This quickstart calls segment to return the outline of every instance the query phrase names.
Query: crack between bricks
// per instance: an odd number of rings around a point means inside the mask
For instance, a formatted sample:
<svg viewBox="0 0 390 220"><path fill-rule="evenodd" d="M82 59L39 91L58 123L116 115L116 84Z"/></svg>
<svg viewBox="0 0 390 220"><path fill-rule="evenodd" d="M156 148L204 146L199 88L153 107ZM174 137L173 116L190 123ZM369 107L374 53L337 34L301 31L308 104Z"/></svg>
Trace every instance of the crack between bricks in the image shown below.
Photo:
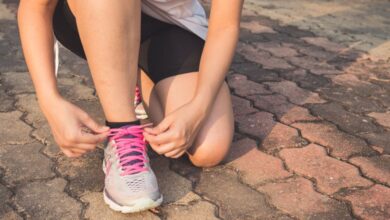
<svg viewBox="0 0 390 220"><path fill-rule="evenodd" d="M312 187L314 192L315 192L321 195L335 200L336 201L341 202L339 203L344 204L347 209L349 213L352 218L358 219L352 211L352 206L350 203L346 203L345 200L341 200L341 199L334 196L337 192L334 193L329 195L330 194L327 194L318 189L317 182L317 181L314 177L310 177L304 174L301 174L294 171L288 167L286 161L282 158L280 158L286 166L288 170L288 171L301 178L303 178L311 182Z"/></svg>
<svg viewBox="0 0 390 220"><path fill-rule="evenodd" d="M292 216L292 215L281 210L274 205L273 205L269 196L265 193L258 191L255 187L248 184L243 181L241 177L242 176L241 172L233 168L234 167L225 166L225 169L228 169L232 171L236 174L236 178L237 182L244 186L249 188L256 192L257 193L261 194L264 198L266 204L272 209L276 210L277 214L280 214L285 215L293 219L296 219L296 217ZM263 184L272 183L278 180L274 180L270 181L266 181L268 182ZM279 181L284 180L290 178L288 177L280 179L279 180Z"/></svg>
<svg viewBox="0 0 390 220"><path fill-rule="evenodd" d="M43 146L39 149L38 153L49 159L52 163L51 170L54 174L54 176L49 178L44 178L31 181L27 182L30 183L38 181L42 181L46 182L56 178L61 178L65 180L66 181L66 185L63 191L66 195L73 199L78 203L81 205L81 211L79 214L79 218L81 219L85 219L85 213L87 208L89 204L82 201L79 197L72 195L72 194L69 189L70 181L67 177L65 177L58 171L56 167L58 162L57 158L53 158L43 152L45 147L47 147L47 145L35 137L32 133L38 129L34 127L34 126L26 121L27 114L31 114L27 111L23 111L18 108L17 107L18 111L22 112L22 117L21 115L20 120L24 122L26 124L32 129L29 134L29 137L38 142L43 144Z"/></svg>
<svg viewBox="0 0 390 220"><path fill-rule="evenodd" d="M187 175L183 175L177 172L173 169L172 168L172 164L170 159L169 161L169 165L168 167L170 171L175 173L180 176L190 181L191 183L191 192L197 195L203 200L210 203L214 206L215 206L215 211L214 216L218 219L222 219L224 218L220 217L220 206L215 202L205 198L201 193L196 192L195 187L196 189L196 181L190 180L192 179L188 176L195 173L195 171L193 172L187 173ZM161 219L166 219L167 216L164 215L164 218Z"/></svg>
<svg viewBox="0 0 390 220"><path fill-rule="evenodd" d="M337 130L341 131L346 134L351 136L364 142L366 145L368 147L374 151L375 152L377 152L369 155L371 156L380 155L380 153L373 149L372 148L372 146L366 139L355 134L350 133L342 128L337 124L333 123L333 122L322 117L316 114L314 114L310 108L308 108L306 109L310 112L309 113L321 119L322 120L317 122L321 122L322 121L328 123L336 127L337 129ZM353 156L352 154L351 156Z"/></svg>
<svg viewBox="0 0 390 220"><path fill-rule="evenodd" d="M4 186L5 188L11 192L11 196L7 199L6 205L7 205L19 216L23 219L27 219L27 213L18 206L15 200L16 192L16 187L11 185L3 179L6 169L2 167L0 167L0 184Z"/></svg>

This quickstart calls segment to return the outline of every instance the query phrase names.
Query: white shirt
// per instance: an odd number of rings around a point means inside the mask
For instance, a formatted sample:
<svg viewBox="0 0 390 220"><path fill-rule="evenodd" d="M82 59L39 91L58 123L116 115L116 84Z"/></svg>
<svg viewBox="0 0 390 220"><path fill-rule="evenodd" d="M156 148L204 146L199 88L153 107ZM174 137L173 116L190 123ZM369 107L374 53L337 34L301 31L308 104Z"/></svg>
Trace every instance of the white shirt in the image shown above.
<svg viewBox="0 0 390 220"><path fill-rule="evenodd" d="M175 24L184 28L194 33L203 39L206 39L207 31L208 27L208 23L205 11L203 7L198 0L142 0L142 11L150 16L168 23Z"/></svg>

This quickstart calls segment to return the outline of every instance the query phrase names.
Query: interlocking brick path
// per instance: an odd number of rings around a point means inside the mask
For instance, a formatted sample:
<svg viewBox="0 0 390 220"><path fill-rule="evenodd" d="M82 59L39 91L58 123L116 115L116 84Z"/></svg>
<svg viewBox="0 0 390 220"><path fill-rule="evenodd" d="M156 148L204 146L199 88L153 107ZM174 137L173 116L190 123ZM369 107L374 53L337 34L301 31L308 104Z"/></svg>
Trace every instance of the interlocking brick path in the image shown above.
<svg viewBox="0 0 390 220"><path fill-rule="evenodd" d="M208 169L200 169L192 166L186 158L171 160L153 154L151 158L165 199L164 204L158 210L126 215L111 211L102 200L102 193L104 175L101 170L102 151L101 146L94 152L77 159L66 158L59 150L50 133L50 129L39 108L20 48L15 16L18 0L0 0L0 219L228 219L390 219L390 2L385 0L355 0L352 5L350 0L297 0L293 1L275 0L246 0L242 23L242 30L236 55L227 78L233 97L236 130L231 152L220 167ZM101 123L104 119L93 86L87 64L62 48L63 53L58 83L61 92L65 97L86 110Z"/></svg>

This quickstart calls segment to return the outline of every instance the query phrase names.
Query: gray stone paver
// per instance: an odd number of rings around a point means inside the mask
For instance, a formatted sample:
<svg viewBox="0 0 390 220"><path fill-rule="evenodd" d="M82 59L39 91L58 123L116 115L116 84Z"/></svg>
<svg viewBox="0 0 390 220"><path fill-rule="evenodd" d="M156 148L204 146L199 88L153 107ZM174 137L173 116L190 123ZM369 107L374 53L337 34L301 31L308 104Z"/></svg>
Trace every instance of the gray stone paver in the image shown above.
<svg viewBox="0 0 390 220"><path fill-rule="evenodd" d="M295 216L301 219L352 219L348 211L347 205L344 204L336 200L323 195L315 191L309 180L300 177L298 178L292 178L285 181L284 182L272 183L267 184L258 188L259 191L267 193L270 197L271 203L278 208ZM290 204L294 202L294 206Z"/></svg>
<svg viewBox="0 0 390 220"><path fill-rule="evenodd" d="M87 194L86 194L81 197L81 200L89 204L89 205L86 209L85 217L92 220L110 219L111 220L125 220L129 219L140 220L156 220L160 219L157 216L150 212L144 212L133 214L127 214L125 215L121 213L116 212L112 210L104 203L101 192L91 192Z"/></svg>
<svg viewBox="0 0 390 220"><path fill-rule="evenodd" d="M206 171L202 172L198 183L195 188L195 191L212 201L213 201L220 207L220 217L227 219L271 219L283 217L283 214L278 212L266 203L266 197L262 194L239 182L235 173L230 170L219 169L211 171Z"/></svg>
<svg viewBox="0 0 390 220"><path fill-rule="evenodd" d="M33 141L33 140L29 135L32 129L25 123L21 120L20 119L22 115L22 113L18 111L10 111L12 112L8 112L0 113L0 120L2 121L2 125L0 127L0 135L1 137L0 142L0 146L7 144L22 144L27 143Z"/></svg>
<svg viewBox="0 0 390 220"><path fill-rule="evenodd" d="M1 80L0 82L0 104L1 102L0 108L0 112L5 112L14 110L13 109L13 101L12 97L7 94L4 87L1 83Z"/></svg>
<svg viewBox="0 0 390 220"><path fill-rule="evenodd" d="M15 16L18 0L0 0L0 165L0 219L221 219L388 219L390 215L389 189L390 171L390 22L390 2L381 0L351 2L347 0L300 0L294 1L272 0L246 0L242 17L240 42L227 79L232 92L236 129L231 152L222 165L216 168L202 169L192 166L187 158L171 160L151 154L152 164L165 200L164 204L156 210L127 215L111 211L103 202L102 194L104 174L101 170L102 149L76 159L67 158L61 153L39 108L31 81L22 55ZM85 62L61 47L62 52L58 83L61 94L86 111L100 123L104 123L104 116L96 95L88 67ZM201 0L209 8L209 0Z"/></svg>
<svg viewBox="0 0 390 220"><path fill-rule="evenodd" d="M9 145L1 147L0 152L0 167L3 167L5 169L5 173L3 179L10 184L14 184L20 182L31 181L37 179L42 179L54 177L55 175L52 171L53 164L51 160L39 153L40 149L44 146L42 144L35 142L34 143L22 145Z"/></svg>
<svg viewBox="0 0 390 220"><path fill-rule="evenodd" d="M168 204L180 199L192 190L192 186L191 181L170 170L169 167L169 161L164 158L159 158L152 160L151 165L156 175L160 189L164 196L164 203Z"/></svg>
<svg viewBox="0 0 390 220"><path fill-rule="evenodd" d="M56 164L56 170L60 175L68 180L68 191L73 195L79 196L88 192L101 192L104 187L104 174L102 170L102 162L103 152L99 150L84 155L80 158L72 159L62 155L57 159Z"/></svg>
<svg viewBox="0 0 390 220"><path fill-rule="evenodd" d="M166 214L168 219L177 220L185 219L192 220L202 219L207 220L216 220L218 219L215 215L217 211L216 206L206 201L202 201L201 197L196 194L192 192L187 193L183 198L173 203L165 209Z"/></svg>
<svg viewBox="0 0 390 220"><path fill-rule="evenodd" d="M4 186L0 184L0 199L1 197L0 204L0 218L1 220L12 219L21 219L21 217L17 215L17 214L15 211L11 210L13 209L9 206L10 198L12 195L11 191L9 190Z"/></svg>
<svg viewBox="0 0 390 220"><path fill-rule="evenodd" d="M19 187L16 191L15 199L18 206L27 213L28 216L33 219L70 219L68 220L78 219L81 211L82 205L76 200L68 196L64 191L66 184L67 184L65 180L60 178L56 178L51 180L42 182L40 181L28 183Z"/></svg>

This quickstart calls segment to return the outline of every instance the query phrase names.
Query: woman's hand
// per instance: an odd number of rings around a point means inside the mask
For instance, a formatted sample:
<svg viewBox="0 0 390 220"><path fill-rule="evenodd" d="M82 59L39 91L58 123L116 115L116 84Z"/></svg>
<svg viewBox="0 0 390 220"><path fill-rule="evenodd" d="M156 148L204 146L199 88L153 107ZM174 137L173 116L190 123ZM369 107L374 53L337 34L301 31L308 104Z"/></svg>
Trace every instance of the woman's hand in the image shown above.
<svg viewBox="0 0 390 220"><path fill-rule="evenodd" d="M177 158L184 154L192 144L198 132L205 117L202 111L197 111L198 108L196 106L193 102L189 102L166 116L161 123L157 126L153 128L145 128L144 136L154 150L159 154L164 154L166 157Z"/></svg>
<svg viewBox="0 0 390 220"><path fill-rule="evenodd" d="M89 151L94 150L97 144L105 140L109 132L109 128L99 125L85 112L76 106L61 97L42 101L40 104L51 128L52 133L56 142L65 155L69 157L78 157ZM86 129L91 131L87 132Z"/></svg>

